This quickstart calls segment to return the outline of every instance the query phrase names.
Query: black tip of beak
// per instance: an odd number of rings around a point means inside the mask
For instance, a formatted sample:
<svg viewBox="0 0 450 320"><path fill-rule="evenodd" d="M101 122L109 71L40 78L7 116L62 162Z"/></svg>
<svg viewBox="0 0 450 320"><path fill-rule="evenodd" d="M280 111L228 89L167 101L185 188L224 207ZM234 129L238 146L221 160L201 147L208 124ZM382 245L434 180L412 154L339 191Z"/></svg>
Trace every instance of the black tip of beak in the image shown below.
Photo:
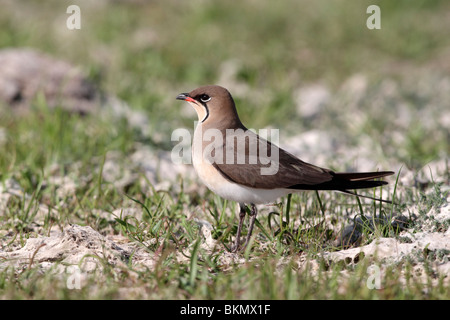
<svg viewBox="0 0 450 320"><path fill-rule="evenodd" d="M179 94L176 98L178 100L186 100L189 96L189 94L187 93L183 93Z"/></svg>

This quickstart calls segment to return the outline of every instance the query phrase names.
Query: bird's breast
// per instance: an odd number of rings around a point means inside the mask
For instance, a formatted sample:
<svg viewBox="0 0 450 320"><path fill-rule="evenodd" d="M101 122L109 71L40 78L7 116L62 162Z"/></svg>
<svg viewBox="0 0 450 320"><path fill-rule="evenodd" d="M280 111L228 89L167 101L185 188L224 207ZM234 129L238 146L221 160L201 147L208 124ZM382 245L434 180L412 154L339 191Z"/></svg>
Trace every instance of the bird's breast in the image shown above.
<svg viewBox="0 0 450 320"><path fill-rule="evenodd" d="M247 187L226 179L213 165L211 161L211 154L214 148L214 141L206 139L203 135L201 124L199 124L194 133L194 137L192 147L192 153L193 165L200 179L209 189L223 198L242 203L256 203L254 204L270 203L275 201L280 197L292 192L292 190L282 189L259 189Z"/></svg>

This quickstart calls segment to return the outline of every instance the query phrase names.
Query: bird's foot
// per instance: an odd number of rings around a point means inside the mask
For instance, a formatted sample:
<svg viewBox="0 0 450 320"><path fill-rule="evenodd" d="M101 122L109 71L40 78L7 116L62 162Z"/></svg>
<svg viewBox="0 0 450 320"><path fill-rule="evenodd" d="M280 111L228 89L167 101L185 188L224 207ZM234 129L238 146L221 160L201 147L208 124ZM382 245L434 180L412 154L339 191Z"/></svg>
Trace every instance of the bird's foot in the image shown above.
<svg viewBox="0 0 450 320"><path fill-rule="evenodd" d="M236 238L235 242L232 245L230 249L230 252L234 253L238 253L239 252L241 248L240 247L240 243L239 238Z"/></svg>

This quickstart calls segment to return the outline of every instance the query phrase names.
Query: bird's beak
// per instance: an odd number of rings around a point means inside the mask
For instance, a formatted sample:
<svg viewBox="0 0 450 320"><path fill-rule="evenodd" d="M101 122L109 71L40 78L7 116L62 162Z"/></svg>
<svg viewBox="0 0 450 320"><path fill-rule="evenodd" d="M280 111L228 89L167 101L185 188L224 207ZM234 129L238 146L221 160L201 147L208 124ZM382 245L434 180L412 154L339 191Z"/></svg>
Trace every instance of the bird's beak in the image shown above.
<svg viewBox="0 0 450 320"><path fill-rule="evenodd" d="M194 102L195 104L195 100L194 99L190 97L188 93L183 93L179 94L176 98L178 100L183 100L189 102Z"/></svg>

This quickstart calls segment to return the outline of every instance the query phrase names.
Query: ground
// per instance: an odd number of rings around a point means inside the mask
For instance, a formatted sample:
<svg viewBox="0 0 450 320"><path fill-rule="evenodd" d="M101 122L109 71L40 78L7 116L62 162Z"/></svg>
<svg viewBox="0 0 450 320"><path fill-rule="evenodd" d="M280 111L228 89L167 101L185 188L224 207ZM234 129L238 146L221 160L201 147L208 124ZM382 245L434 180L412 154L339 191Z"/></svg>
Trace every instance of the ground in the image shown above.
<svg viewBox="0 0 450 320"><path fill-rule="evenodd" d="M371 30L366 27L368 2L323 1L245 2L241 4L167 1L74 1L81 9L81 30L70 30L66 28L67 4L56 1L27 1L4 1L0 15L0 65L0 294L2 299L337 299L449 299L450 209L449 143L450 137L450 76L447 2L378 1L381 11L381 30ZM395 205L329 192L305 192L281 199L278 204L260 206L254 239L246 251L235 254L228 252L237 230L237 204L220 199L200 184L190 163L174 163L171 156L176 141L170 138L176 128L192 133L196 116L188 105L174 99L178 94L212 82L227 87L235 98L239 114L246 127L279 129L279 145L303 160L338 171L395 170L384 188L360 193L394 201Z"/></svg>

